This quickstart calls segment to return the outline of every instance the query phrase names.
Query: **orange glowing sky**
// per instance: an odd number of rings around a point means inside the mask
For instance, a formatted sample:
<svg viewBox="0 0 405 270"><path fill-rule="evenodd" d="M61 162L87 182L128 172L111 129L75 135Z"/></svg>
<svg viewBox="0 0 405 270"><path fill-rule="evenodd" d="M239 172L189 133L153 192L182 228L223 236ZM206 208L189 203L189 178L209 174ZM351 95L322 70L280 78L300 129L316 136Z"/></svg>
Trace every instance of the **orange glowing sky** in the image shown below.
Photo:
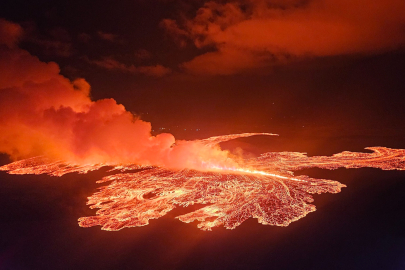
<svg viewBox="0 0 405 270"><path fill-rule="evenodd" d="M403 269L405 186L404 176L405 140L405 2L401 0L164 0L94 1L72 0L1 0L0 6L0 269L11 269L250 269Z"/></svg>
<svg viewBox="0 0 405 270"><path fill-rule="evenodd" d="M6 0L0 7L2 47L2 88L20 86L27 82L44 83L52 77L55 81L47 83L50 88L58 79L62 88L70 83L57 76L59 72L71 81L83 78L92 86L91 101L98 105L98 100L110 98L153 125L152 132L157 135L164 128L185 137L184 129L203 130L204 134L199 138L222 134L269 131L280 132L269 128L321 126L329 128L328 135L335 132L351 135L359 128L373 132L397 132L394 124L403 113L402 105L404 26L404 3L400 0L379 1L371 4L364 0L348 1L344 0L330 1L317 0L303 1L254 0L214 1L157 0L152 3L145 1L115 5L104 4L94 5L71 1L62 8L55 3L22 3ZM6 47L12 47L20 57L11 59ZM18 52L18 46L39 59ZM85 84L80 85L85 99L87 90ZM55 97L55 111L61 105ZM66 96L66 105L72 105ZM73 20L69 14L76 14ZM15 77L18 69L20 77Z"/></svg>
<svg viewBox="0 0 405 270"><path fill-rule="evenodd" d="M290 172L307 166L332 169L336 167L376 167L384 169L403 169L402 150L391 148L371 148L375 154L343 152L328 158L322 156L312 159L295 152L280 152L274 162L283 164L272 171L274 164L266 163L272 154L264 154L257 159L250 159L242 152L232 153L220 148L217 143L252 134L220 136L195 141L207 134L255 131L266 132L273 126L278 130L286 125L299 127L299 134L304 134L308 123L319 136L363 134L370 131L397 137L404 128L395 126L404 109L399 95L395 90L401 88L403 79L401 70L397 68L403 59L405 5L403 1L393 0L370 4L364 0L348 1L274 1L256 0L251 1L197 1L190 5L182 1L174 1L181 9L175 12L172 8L158 18L150 19L150 26L160 30L160 37L151 34L149 43L136 43L131 32L113 32L114 24L90 29L84 23L80 29L59 26L49 29L29 20L0 19L0 151L14 160L29 159L2 168L13 173L47 173L60 176L66 172L87 172L108 165L124 169L149 167L154 169L129 176L128 182L138 181L141 174L148 184L151 179L159 179L159 183L188 179L207 177L207 183L193 192L208 190L225 176L225 187L231 187L233 179L238 182L229 196L244 194L239 188L249 175L256 175L250 181L278 183L286 188L282 193L296 192L301 210L281 199L282 203L270 211L277 212L288 204L279 221L267 219L253 210L225 226L231 228L252 216L267 224L288 224L314 210L313 206L300 203L311 200L283 181L301 182ZM157 218L173 208L173 204L216 203L233 201L216 195L208 200L198 197L186 201L173 201ZM209 211L220 217L213 225L227 224L233 214L212 206ZM342 185L336 182L328 182L332 187L325 187L321 187L308 193L337 192ZM82 221L84 226L110 224L99 216L93 221ZM380 64L397 57L392 73ZM362 66L363 61L375 61L370 71ZM106 196L89 202L99 208ZM114 222L109 228L116 229L127 226ZM147 224L139 219L127 227ZM207 213L203 212L194 219L204 221ZM90 81L95 81L97 91L91 91ZM380 95L387 85L394 89ZM164 195L173 198L176 189ZM150 210L135 210L135 216ZM255 201L257 194L244 200ZM155 127L148 121L158 119ZM349 88L340 88L342 80ZM188 136L194 136L193 140L183 140ZM118 190L126 189L126 181ZM212 225L200 225L208 230ZM43 20L57 20L51 16Z"/></svg>

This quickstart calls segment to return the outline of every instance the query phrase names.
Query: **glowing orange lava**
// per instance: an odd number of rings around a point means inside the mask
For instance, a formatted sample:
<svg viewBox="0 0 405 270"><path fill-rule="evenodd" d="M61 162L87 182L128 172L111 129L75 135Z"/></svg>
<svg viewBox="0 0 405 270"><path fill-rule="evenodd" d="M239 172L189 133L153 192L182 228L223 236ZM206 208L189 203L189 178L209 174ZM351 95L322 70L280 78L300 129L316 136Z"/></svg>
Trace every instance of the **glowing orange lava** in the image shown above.
<svg viewBox="0 0 405 270"><path fill-rule="evenodd" d="M307 176L294 176L293 171L315 167L326 169L371 167L386 170L405 170L405 150L380 147L371 147L372 153L343 152L332 156L321 156L307 157L305 153L291 152L268 152L256 158L235 161L230 168L208 162L202 165L203 170L187 169L170 169L154 166L145 166L130 164L96 164L78 165L50 160L44 157L37 157L16 162L0 167L0 169L11 174L49 174L57 177L70 172L86 173L107 166L113 166L113 170L122 172L105 177L97 183L111 182L88 198L87 204L93 209L98 208L95 216L79 218L79 226L86 227L101 225L103 230L115 231L127 227L143 226L148 224L150 219L157 219L178 206L186 207L195 204L205 204L208 205L195 211L176 217L186 223L199 221L198 227L205 231L221 225L228 229L233 229L249 218L257 218L259 223L269 225L286 226L316 210L311 194L330 193L338 193L344 185L336 181L311 178ZM276 135L267 133L247 133L214 137L198 141L209 148L216 147L218 143L236 138L257 135ZM137 170L137 172L125 172L130 170Z"/></svg>

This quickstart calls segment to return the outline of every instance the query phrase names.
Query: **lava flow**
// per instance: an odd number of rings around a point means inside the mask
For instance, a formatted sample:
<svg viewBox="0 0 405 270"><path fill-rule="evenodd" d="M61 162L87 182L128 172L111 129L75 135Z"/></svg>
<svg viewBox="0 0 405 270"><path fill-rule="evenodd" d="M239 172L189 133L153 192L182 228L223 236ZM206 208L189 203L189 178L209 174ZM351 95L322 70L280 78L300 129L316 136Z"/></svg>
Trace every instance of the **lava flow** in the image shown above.
<svg viewBox="0 0 405 270"><path fill-rule="evenodd" d="M321 156L307 157L305 153L291 152L269 152L258 157L243 160L236 159L226 165L216 164L212 161L203 162L198 169L183 168L177 169L160 166L127 164L72 164L61 161L54 161L45 157L37 157L19 161L0 167L0 169L11 174L46 174L58 176L73 172L84 173L106 166L112 166L117 173L103 178L98 183L111 182L88 198L87 204L93 209L99 209L94 216L79 218L79 225L83 227L100 226L105 230L114 231L129 227L146 226L150 219L157 219L179 206L185 207L195 204L204 204L208 205L197 210L177 217L180 221L187 222L199 221L198 227L203 230L210 230L214 227L223 226L228 229L233 229L249 218L257 218L259 223L269 225L286 226L316 210L311 194L330 193L338 193L344 185L336 181L311 178L307 176L294 176L293 171L315 167L326 169L371 167L386 170L405 170L405 150L380 147L371 147L372 153L343 152L332 156ZM247 133L214 137L193 142L217 152L219 143L236 138L257 135L276 135L267 133ZM178 147L175 143L172 148Z"/></svg>

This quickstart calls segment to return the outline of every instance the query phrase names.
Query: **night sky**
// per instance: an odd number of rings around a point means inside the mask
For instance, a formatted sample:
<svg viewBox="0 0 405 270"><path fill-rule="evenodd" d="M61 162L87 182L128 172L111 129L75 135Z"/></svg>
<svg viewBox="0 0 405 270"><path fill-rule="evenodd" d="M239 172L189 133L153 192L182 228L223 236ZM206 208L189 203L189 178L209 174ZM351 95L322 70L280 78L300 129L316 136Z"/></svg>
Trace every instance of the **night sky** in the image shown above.
<svg viewBox="0 0 405 270"><path fill-rule="evenodd" d="M90 95L85 82L74 86L77 92L88 94L93 101L110 98L144 121L151 123L151 135L169 132L177 139L195 140L218 135L248 132L276 132L280 137L241 138L221 145L225 149L241 148L254 155L270 151L306 152L310 155L330 155L343 151L363 151L364 147L377 146L405 149L405 1L393 0L372 2L363 0L263 0L207 1L199 0L47 1L2 0L0 4L0 128L0 166L13 160L40 154L54 142L30 143L42 136L19 125L29 123L34 127L44 124L30 112L41 110L43 104L55 104L56 116L59 104L76 104L76 95L64 96L58 92L52 97L43 98L39 86L65 88L71 82L83 77L91 87ZM317 211L285 227L263 226L251 218L233 231L215 227L212 233L198 230L195 223L185 224L173 218L187 210L177 209L144 227L124 229L118 232L101 231L99 227L79 228L77 218L96 213L85 205L88 197L102 185L94 183L108 173L106 169L82 175L70 174L60 177L0 174L0 269L394 269L405 269L405 172L363 168L330 170L312 169L296 172L318 178L332 179L347 185L341 193L314 195ZM17 87L24 93L31 91L28 98L13 94ZM59 121L58 131L67 122L67 112ZM107 110L120 110L115 103L104 105Z"/></svg>

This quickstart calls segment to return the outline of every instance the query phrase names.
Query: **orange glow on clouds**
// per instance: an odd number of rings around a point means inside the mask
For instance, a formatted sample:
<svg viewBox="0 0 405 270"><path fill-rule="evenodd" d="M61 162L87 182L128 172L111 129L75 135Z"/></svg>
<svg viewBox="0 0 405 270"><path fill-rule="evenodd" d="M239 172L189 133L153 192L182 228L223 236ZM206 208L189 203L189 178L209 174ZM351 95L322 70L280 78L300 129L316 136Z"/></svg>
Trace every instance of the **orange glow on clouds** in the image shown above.
<svg viewBox="0 0 405 270"><path fill-rule="evenodd" d="M352 54L364 54L394 50L405 44L404 26L405 22L405 2L401 0L373 1L359 0L314 0L304 1L300 0L284 1L253 0L249 1L239 0L225 2L221 1L207 1L197 12L195 17L177 21L170 19L163 20L162 25L172 37L183 46L190 40L197 48L214 47L217 50L204 53L181 65L189 72L203 74L231 74L240 72L246 69L282 62L287 58Z"/></svg>
<svg viewBox="0 0 405 270"><path fill-rule="evenodd" d="M72 82L59 74L59 67L55 62L45 63L11 43L17 41L21 31L15 31L19 26L11 23L1 21L5 25L0 28L7 32L8 39L2 39L3 44L0 49L0 152L7 153L14 159L19 159L42 155L55 159L78 164L115 163L133 163L165 166L173 168L183 167L197 168L202 160L214 160L220 164L229 162L228 153L217 148L208 151L196 142L177 141L176 147L172 147L175 141L173 135L166 133L151 137L151 124L142 120L125 110L124 106L111 99L106 99L95 101L90 100L90 85L83 79L78 79Z"/></svg>
<svg viewBox="0 0 405 270"><path fill-rule="evenodd" d="M0 37L0 152L9 154L16 162L0 167L4 171L14 174L46 174L58 176L73 172L86 173L107 166L112 166L113 170L121 172L103 178L99 183L111 182L89 197L89 207L99 209L95 216L79 218L79 226L86 227L99 225L106 230L118 230L123 228L147 225L149 220L161 217L176 207L203 204L208 205L196 211L177 217L184 222L200 221L198 228L208 230L221 225L231 230L250 217L257 218L259 223L280 226L286 226L315 210L311 193L338 193L344 185L335 181L311 178L306 176L294 176L293 171L315 167L326 169L372 167L387 170L405 170L405 150L380 147L369 148L374 153L360 153L344 152L328 157L308 157L304 154L292 152L266 153L256 158L246 159L232 155L219 147L219 143L237 138L258 135L276 135L268 133L249 133L212 137L204 140L188 141L176 141L173 135L166 133L151 137L151 124L141 120L112 99L90 100L90 85L82 78L72 82L59 74L59 66L53 62L45 63L15 45L21 34L20 26L0 20ZM225 19L224 24L235 23ZM127 170L139 170L133 174Z"/></svg>

